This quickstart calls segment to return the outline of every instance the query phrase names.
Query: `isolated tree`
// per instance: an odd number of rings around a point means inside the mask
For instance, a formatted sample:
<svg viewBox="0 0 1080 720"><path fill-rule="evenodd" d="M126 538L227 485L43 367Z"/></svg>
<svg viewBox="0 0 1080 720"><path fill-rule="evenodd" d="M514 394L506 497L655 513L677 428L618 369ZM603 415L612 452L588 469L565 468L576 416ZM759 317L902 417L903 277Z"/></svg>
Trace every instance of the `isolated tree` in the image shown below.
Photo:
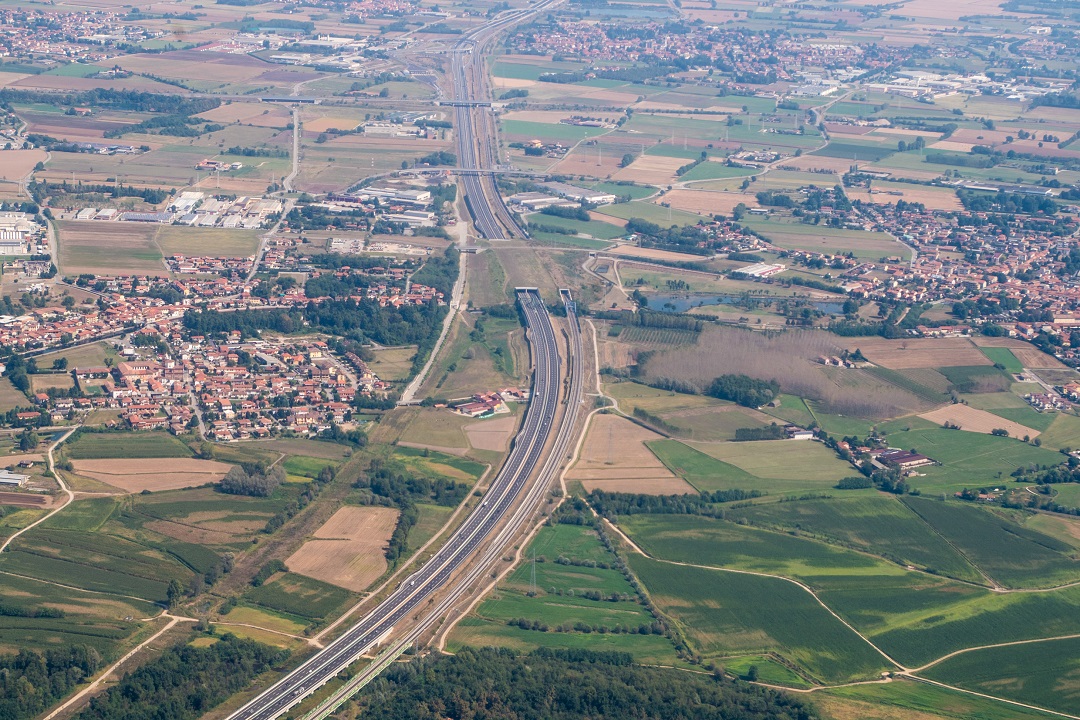
<svg viewBox="0 0 1080 720"><path fill-rule="evenodd" d="M182 598L184 594L184 587L178 580L174 578L169 583L167 591L167 598L169 607L171 608L176 606Z"/></svg>

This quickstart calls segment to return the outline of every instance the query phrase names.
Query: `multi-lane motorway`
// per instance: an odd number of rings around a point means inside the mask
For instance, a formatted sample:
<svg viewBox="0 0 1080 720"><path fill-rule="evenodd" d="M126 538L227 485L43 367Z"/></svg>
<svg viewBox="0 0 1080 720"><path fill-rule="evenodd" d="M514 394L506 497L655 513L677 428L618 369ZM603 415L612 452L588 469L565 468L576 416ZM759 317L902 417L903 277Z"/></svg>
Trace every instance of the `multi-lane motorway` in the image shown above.
<svg viewBox="0 0 1080 720"><path fill-rule="evenodd" d="M498 164L496 132L490 108L474 104L489 101L483 50L504 28L524 21L562 0L544 0L527 8L505 12L490 22L472 31L456 43L452 52L452 76L456 106L454 127L456 135L459 167L464 170L493 169ZM461 175L464 195L477 232L486 239L514 237L525 238L527 234L503 202L492 176L485 174L465 174Z"/></svg>
<svg viewBox="0 0 1080 720"><path fill-rule="evenodd" d="M475 573L457 577L499 526L527 521L532 512L509 513L542 464L546 471L565 449L565 433L561 427L547 463L543 463L546 448L556 425L556 413L562 391L558 342L541 298L535 290L522 289L517 293L527 322L534 366L532 394L523 424L505 463L480 503L435 555L418 571L404 580L391 595L358 623L329 645L230 716L230 720L269 720L279 717L338 674L365 652L390 636L396 626L412 621L427 601L442 590L463 594ZM507 527L503 527L496 539L508 538ZM525 495L538 500L535 486ZM569 407L564 415L572 416L576 407ZM541 471L538 484L549 478ZM485 558L492 556L489 548Z"/></svg>

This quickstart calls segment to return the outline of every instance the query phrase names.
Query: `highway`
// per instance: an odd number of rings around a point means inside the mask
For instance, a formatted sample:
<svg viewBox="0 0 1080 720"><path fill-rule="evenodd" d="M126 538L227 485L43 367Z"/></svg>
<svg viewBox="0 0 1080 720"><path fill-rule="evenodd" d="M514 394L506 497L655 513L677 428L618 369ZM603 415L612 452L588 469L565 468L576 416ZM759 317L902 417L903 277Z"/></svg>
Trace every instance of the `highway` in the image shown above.
<svg viewBox="0 0 1080 720"><path fill-rule="evenodd" d="M503 544L533 514L528 502L540 499L552 469L558 467L570 434L565 421L560 423L553 449L545 461L545 449L556 425L555 416L562 392L558 342L540 296L535 290L523 289L516 293L526 318L534 367L532 394L521 429L504 464L482 500L436 554L421 569L401 582L391 595L352 628L230 716L228 720L271 720L279 717L346 668L361 655L387 639L397 626L407 622L438 592L449 587L453 599L463 594L489 561L503 551ZM507 517L541 463L540 477L527 492L525 502L515 511L480 560L470 566L469 561ZM571 428L579 395L567 410ZM580 372L573 380L572 387L580 387ZM580 365L580 352L576 352L573 364ZM450 606L445 598L437 610ZM464 578L455 577L465 568Z"/></svg>
<svg viewBox="0 0 1080 720"><path fill-rule="evenodd" d="M527 8L507 12L471 32L456 43L452 51L452 76L456 106L454 125L457 143L458 165L462 170L493 169L498 165L498 148L494 119L489 107L482 107L474 104L489 101L483 50L503 29L528 19L562 0L545 0ZM526 238L527 234L503 202L493 176L464 174L461 178L464 195L477 232L486 239L499 239L511 237Z"/></svg>

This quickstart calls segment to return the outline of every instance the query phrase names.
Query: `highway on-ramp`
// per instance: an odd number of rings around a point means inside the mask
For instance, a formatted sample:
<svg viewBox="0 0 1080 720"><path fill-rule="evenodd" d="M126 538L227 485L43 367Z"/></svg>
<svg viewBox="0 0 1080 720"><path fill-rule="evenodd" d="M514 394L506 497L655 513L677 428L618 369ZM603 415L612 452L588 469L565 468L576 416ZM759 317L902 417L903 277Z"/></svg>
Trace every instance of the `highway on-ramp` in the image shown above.
<svg viewBox="0 0 1080 720"><path fill-rule="evenodd" d="M555 417L562 389L558 342L539 292L524 288L517 293L528 327L534 367L532 393L522 427L504 464L480 503L434 556L416 572L402 581L392 594L352 628L230 716L228 720L271 720L279 717L346 668L363 654L389 637L397 625L408 622L439 591L447 589L463 594L470 578L457 576L509 515L511 522L525 522L532 513L510 512L539 467L550 466L561 445L557 441L548 462L544 462L556 422ZM560 424L560 441L569 414L571 423L576 407L569 406ZM507 536L505 526L499 533L499 540ZM526 495L536 498L535 485Z"/></svg>

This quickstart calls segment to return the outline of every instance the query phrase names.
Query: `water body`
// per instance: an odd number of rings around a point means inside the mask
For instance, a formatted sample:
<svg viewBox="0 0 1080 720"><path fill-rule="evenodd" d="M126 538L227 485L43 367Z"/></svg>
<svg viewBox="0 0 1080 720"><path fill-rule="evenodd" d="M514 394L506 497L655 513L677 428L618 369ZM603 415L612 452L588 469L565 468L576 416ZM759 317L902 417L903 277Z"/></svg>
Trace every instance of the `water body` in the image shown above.
<svg viewBox="0 0 1080 720"><path fill-rule="evenodd" d="M741 295L716 295L658 294L648 296L649 302L649 309L665 312L673 312L678 313L685 312L695 307L715 305L735 305L741 299ZM777 301L787 299L797 300L809 305L826 314L843 314L843 303L835 301L809 300L801 298L766 297L762 299Z"/></svg>

